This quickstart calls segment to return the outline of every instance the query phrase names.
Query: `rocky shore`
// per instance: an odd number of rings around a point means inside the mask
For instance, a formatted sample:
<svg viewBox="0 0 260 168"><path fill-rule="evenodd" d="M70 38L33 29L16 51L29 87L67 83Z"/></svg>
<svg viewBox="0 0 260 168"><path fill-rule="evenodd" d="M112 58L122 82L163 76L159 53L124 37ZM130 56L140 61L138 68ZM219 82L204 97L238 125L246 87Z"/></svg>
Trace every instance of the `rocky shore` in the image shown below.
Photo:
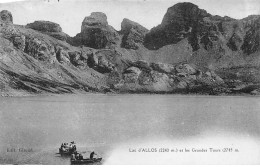
<svg viewBox="0 0 260 168"><path fill-rule="evenodd" d="M116 30L108 23L106 14L99 12L94 12L89 16L85 17L81 26L81 31L74 38L63 32L59 24L48 21L39 20L25 25L14 25L11 12L6 10L0 11L0 96L16 96L42 94L55 94L91 92L112 93L161 93L172 94L176 93L187 94L230 95L239 95L243 94L260 95L260 16L255 15L239 20L228 17L214 16L206 11L191 3L178 3L167 10L161 24L149 30L137 23L128 19L122 20L120 32Z"/></svg>

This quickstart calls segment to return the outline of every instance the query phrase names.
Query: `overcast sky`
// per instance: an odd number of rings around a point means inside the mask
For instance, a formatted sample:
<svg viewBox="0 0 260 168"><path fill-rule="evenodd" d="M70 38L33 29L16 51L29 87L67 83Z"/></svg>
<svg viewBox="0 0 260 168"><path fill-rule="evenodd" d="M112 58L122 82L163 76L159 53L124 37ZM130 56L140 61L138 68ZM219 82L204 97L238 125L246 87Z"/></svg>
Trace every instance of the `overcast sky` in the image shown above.
<svg viewBox="0 0 260 168"><path fill-rule="evenodd" d="M115 29L120 30L120 26L123 18L128 18L139 23L149 29L161 23L162 19L168 8L179 2L191 2L206 10L210 13L216 15L224 16L226 15L235 18L240 19L253 14L260 14L260 0L188 0L184 1L180 0L60 0L58 3L58 0L37 0L31 0L27 1L0 3L0 10L6 9L12 12L14 23L17 24L25 25L36 20L46 20L55 22L61 25L64 32L72 36L73 36L80 32L81 24L85 16L89 16L91 12L103 12L107 15L109 24L113 26Z"/></svg>

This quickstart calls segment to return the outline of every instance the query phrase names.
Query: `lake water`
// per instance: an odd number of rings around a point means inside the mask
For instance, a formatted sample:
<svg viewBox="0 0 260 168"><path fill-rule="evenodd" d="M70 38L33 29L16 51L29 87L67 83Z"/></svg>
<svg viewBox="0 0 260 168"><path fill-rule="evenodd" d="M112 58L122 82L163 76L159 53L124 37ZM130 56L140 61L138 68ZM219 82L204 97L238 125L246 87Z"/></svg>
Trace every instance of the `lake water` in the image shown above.
<svg viewBox="0 0 260 168"><path fill-rule="evenodd" d="M93 150L103 157L102 164L260 164L260 97L226 96L222 97L218 96L151 95L126 94L120 95L87 94L85 95L68 95L25 97L14 97L0 98L0 126L1 130L0 137L0 164L70 164L70 158L60 157L57 153L61 143L75 141L79 150L86 151L86 155ZM31 150L27 152L19 152L19 148ZM163 147L165 152L159 151Z"/></svg>

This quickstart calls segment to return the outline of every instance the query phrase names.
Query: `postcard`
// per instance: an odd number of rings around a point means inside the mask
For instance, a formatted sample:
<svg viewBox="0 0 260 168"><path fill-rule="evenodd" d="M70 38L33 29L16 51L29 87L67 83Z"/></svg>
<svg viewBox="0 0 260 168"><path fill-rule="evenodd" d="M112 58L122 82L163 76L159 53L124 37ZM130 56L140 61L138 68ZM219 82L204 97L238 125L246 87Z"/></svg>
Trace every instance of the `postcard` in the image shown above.
<svg viewBox="0 0 260 168"><path fill-rule="evenodd" d="M207 165L260 165L260 7L260 0L131 0L22 0L0 2L0 158L0 165Z"/></svg>

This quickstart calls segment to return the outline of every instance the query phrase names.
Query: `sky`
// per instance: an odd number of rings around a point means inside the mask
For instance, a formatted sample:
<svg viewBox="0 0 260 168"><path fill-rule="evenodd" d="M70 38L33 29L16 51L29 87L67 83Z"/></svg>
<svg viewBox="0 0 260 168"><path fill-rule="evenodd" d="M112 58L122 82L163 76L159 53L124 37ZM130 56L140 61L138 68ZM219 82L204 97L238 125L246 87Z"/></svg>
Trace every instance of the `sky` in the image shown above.
<svg viewBox="0 0 260 168"><path fill-rule="evenodd" d="M207 10L210 13L214 15L227 16L238 19L241 19L253 14L260 14L260 0L58 0L34 0L10 2L15 0L0 0L0 11L5 9L11 11L14 23L22 25L33 22L37 20L45 20L54 22L60 24L64 32L72 36L74 36L80 32L82 22L85 17L90 15L93 12L103 12L107 15L109 24L113 26L116 30L120 30L123 18L127 18L140 24L149 29L156 26L161 23L162 19L168 8L179 2L191 2L199 6L199 8Z"/></svg>

